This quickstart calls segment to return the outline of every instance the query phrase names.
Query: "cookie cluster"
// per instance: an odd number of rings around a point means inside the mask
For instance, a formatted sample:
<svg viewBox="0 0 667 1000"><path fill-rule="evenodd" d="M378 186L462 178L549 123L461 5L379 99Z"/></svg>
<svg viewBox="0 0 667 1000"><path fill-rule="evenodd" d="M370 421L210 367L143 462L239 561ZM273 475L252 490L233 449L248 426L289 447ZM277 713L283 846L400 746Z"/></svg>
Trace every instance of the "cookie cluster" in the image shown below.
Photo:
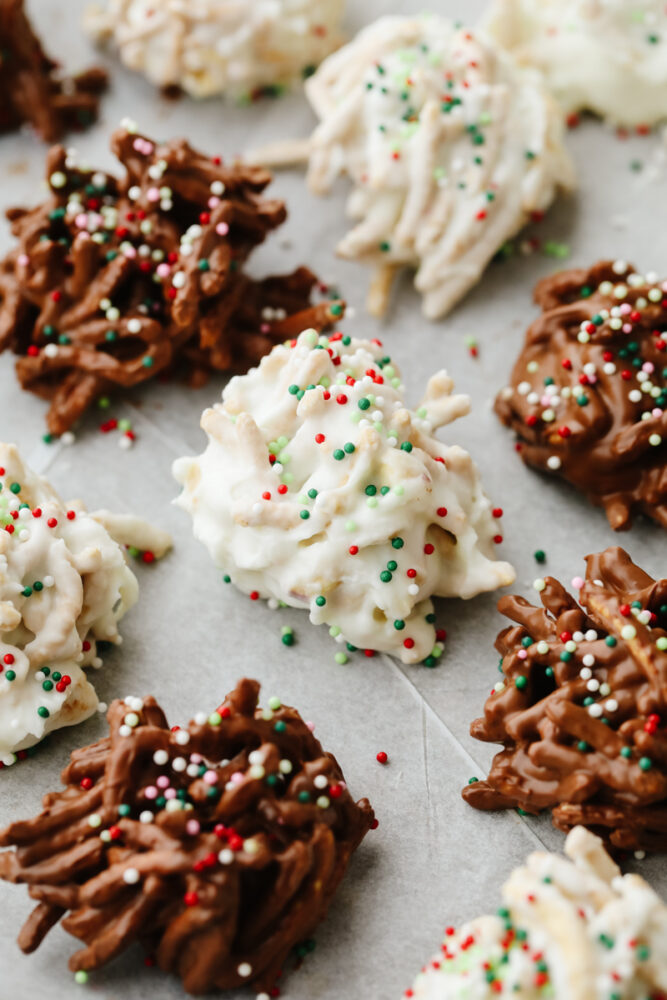
<svg viewBox="0 0 667 1000"><path fill-rule="evenodd" d="M323 916L353 852L375 821L367 799L354 804L334 756L325 752L299 714L273 697L264 709L258 707L259 684L244 679L214 712L199 715L186 727L170 727L155 698L130 698L112 703L108 715L110 736L73 754L63 776L65 790L45 796L43 813L30 820L13 822L0 836L0 846L15 848L0 854L0 878L27 886L37 904L18 937L23 951L32 952L57 922L85 945L70 958L70 969L80 973L99 968L139 940L161 969L180 976L187 991L194 994L246 985L271 991L292 948L308 939Z"/></svg>
<svg viewBox="0 0 667 1000"><path fill-rule="evenodd" d="M665 749L667 742L667 579L656 581L634 564L621 548L611 548L587 558L586 579L574 578L579 597L575 599L551 576L535 582L543 607L535 607L519 596L502 597L498 607L514 624L500 633L497 641L502 675L485 705L484 716L472 723L471 734L481 740L504 744L485 781L473 781L462 793L470 804L483 810L513 807L532 813L551 808L555 826L567 831L579 823L601 833L613 848L631 850L664 850L667 827L667 775Z"/></svg>
<svg viewBox="0 0 667 1000"><path fill-rule="evenodd" d="M8 212L17 245L0 265L0 350L10 348L20 355L16 370L22 386L52 401L47 420L51 434L65 433L96 399L115 389L130 389L168 370L187 371L197 383L211 370L246 370L276 343L307 325L323 328L344 311L340 303L309 304L316 277L304 268L282 277L253 280L242 270L250 253L287 218L283 202L260 197L271 178L265 170L236 163L228 166L198 152L182 139L159 145L142 135L130 124L113 133L110 147L126 171L121 178L79 164L73 153L58 146L50 151L47 163L48 199L32 210L14 209Z"/></svg>

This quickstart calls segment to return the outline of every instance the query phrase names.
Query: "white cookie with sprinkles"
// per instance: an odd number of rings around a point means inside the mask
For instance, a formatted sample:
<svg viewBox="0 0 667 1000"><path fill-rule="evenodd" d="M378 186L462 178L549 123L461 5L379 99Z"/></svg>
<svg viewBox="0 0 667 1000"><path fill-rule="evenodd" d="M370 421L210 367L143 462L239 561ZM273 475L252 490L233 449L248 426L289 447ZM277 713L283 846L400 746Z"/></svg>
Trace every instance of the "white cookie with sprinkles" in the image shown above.
<svg viewBox="0 0 667 1000"><path fill-rule="evenodd" d="M667 118L667 7L663 0L494 0L484 23L485 28L523 64L541 70L549 87L570 114L588 110L620 126L650 126Z"/></svg>
<svg viewBox="0 0 667 1000"><path fill-rule="evenodd" d="M254 598L263 597L308 610L313 624L328 624L333 637L363 649L389 652L405 662L434 664L442 651L434 626L433 596L470 598L513 582L515 572L507 562L496 561L495 544L502 541L497 520L503 513L485 497L477 468L466 450L437 441L434 431L468 412L469 397L453 395L453 382L443 370L430 379L424 401L415 412L407 408L399 371L379 341L355 340L338 332L327 338L310 329L289 344L278 346L245 376L234 377L225 390L222 402L204 412L201 423L210 440L201 457L179 459L173 470L184 489L177 502L192 515L194 532L233 583Z"/></svg>
<svg viewBox="0 0 667 1000"><path fill-rule="evenodd" d="M569 860L552 853L536 852L529 856L525 866L514 871L503 889L503 905L494 916L479 917L458 930L447 928L440 951L418 976L413 987L403 994L404 1000L488 1000L500 996L520 997L524 1000L659 1000L667 988L667 960L664 943L667 927L667 907L642 878L633 874L623 875L607 854L600 840L581 826L571 831L564 847Z"/></svg>
<svg viewBox="0 0 667 1000"><path fill-rule="evenodd" d="M275 96L297 80L312 73L317 65L341 43L340 25L346 0L254 0L244 3L233 0L107 0L89 7L84 23L87 30L97 41L114 46L127 67L143 73L155 85L165 88L178 87L196 99L222 94L248 102L264 95Z"/></svg>
<svg viewBox="0 0 667 1000"><path fill-rule="evenodd" d="M534 72L522 69L492 41L435 14L418 17L384 17L367 27L353 41L327 59L305 87L320 123L307 143L280 143L254 154L259 161L277 165L307 159L309 187L317 194L328 194L340 173L348 176L354 185L347 211L356 224L337 246L341 257L363 260L375 269L368 303L371 313L384 313L394 275L403 267L416 269L415 286L422 296L425 316L435 319L444 315L475 285L498 250L536 214L547 210L560 191L574 187L573 167L563 144L563 115Z"/></svg>
<svg viewBox="0 0 667 1000"><path fill-rule="evenodd" d="M17 753L36 744L50 731L75 724L90 716L98 707L97 696L83 669L102 665L98 643L121 643L117 623L138 597L137 579L128 566L121 546L136 547L159 558L172 545L169 536L130 515L114 515L105 511L89 514L79 500L66 506L48 482L24 465L15 446L0 443L0 760L5 766L14 762Z"/></svg>

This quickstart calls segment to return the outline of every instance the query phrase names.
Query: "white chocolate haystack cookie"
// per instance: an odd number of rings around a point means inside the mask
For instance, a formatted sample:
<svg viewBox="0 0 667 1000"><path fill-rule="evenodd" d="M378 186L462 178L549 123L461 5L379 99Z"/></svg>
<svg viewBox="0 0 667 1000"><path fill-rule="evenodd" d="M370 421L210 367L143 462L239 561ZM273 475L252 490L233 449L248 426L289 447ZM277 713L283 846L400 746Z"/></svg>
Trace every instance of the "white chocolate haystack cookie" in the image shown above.
<svg viewBox="0 0 667 1000"><path fill-rule="evenodd" d="M453 394L453 382L443 370L429 381L425 400L415 413L406 407L400 374L378 341L359 341L336 332L330 339L310 330L289 345L278 346L246 375L234 378L223 393L223 402L205 411L201 421L210 441L200 457L179 459L174 474L184 488L178 503L192 515L195 536L206 545L213 559L242 591L309 610L312 623L328 623L333 634L357 647L388 652L411 664L432 656L436 640L432 596L469 598L513 582L513 567L495 559L494 539L499 529L472 458L461 447L444 445L433 432L469 411L469 398Z"/></svg>
<svg viewBox="0 0 667 1000"><path fill-rule="evenodd" d="M117 622L137 600L138 582L128 566L121 545L136 546L160 556L171 546L170 536L129 515L114 515L105 511L89 514L79 500L66 505L48 482L25 467L15 446L0 443L0 761L12 764L14 752L36 744L50 731L80 722L95 712L99 700L83 668L102 666L97 647L99 642L120 643Z"/></svg>

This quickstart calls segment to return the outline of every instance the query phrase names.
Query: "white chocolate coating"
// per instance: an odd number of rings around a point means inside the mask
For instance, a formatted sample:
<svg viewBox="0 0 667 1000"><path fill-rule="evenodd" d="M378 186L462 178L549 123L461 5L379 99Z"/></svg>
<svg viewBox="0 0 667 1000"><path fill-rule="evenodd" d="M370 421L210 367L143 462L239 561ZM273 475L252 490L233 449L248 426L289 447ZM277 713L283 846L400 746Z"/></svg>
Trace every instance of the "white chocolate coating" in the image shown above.
<svg viewBox="0 0 667 1000"><path fill-rule="evenodd" d="M192 515L195 536L205 544L214 560L241 590L310 610L311 622L333 626L333 634L361 648L388 652L411 664L430 656L436 642L431 596L468 598L513 582L513 567L495 560L493 537L499 532L473 461L461 447L443 445L432 432L469 411L468 397L452 395L453 383L444 370L430 380L424 402L416 413L406 408L399 374L378 342L323 337L306 330L292 346L278 346L246 375L233 378L223 393L223 402L204 412L201 423L210 440L202 456L177 460L173 473L185 489L176 502Z"/></svg>
<svg viewBox="0 0 667 1000"><path fill-rule="evenodd" d="M456 27L443 17L433 15L421 17L384 17L364 30L353 41L327 59L306 85L307 94L321 121L310 142L309 184L314 193L327 193L340 172L349 175L355 186L347 213L358 222L337 247L341 256L362 259L384 269L405 265L417 269L415 287L422 293L424 314L432 319L444 315L479 279L495 253L528 222L532 212L547 210L559 191L573 186L573 168L563 145L563 116L533 72L522 70L491 41Z"/></svg>
<svg viewBox="0 0 667 1000"><path fill-rule="evenodd" d="M0 700L0 761L12 764L14 752L34 745L52 730L77 723L90 716L97 709L98 697L82 668L102 666L97 649L97 641L121 643L116 623L137 600L138 586L118 543L134 544L141 538L143 547L161 556L171 545L169 536L128 515L118 517L105 511L90 515L79 500L65 505L49 483L24 465L15 446L0 443Z"/></svg>
<svg viewBox="0 0 667 1000"><path fill-rule="evenodd" d="M644 124L651 125L667 118L667 8L663 0L494 0L485 22L486 29L523 64L541 70L549 87L568 112L590 110L617 125L633 126Z"/></svg>
<svg viewBox="0 0 667 1000"><path fill-rule="evenodd" d="M480 917L444 939L441 951L417 978L410 996L415 1000L492 1000L499 995L527 1000L645 1000L667 989L667 954L664 943L667 932L667 907L644 880L633 874L622 876L596 836L579 826L568 835L565 850L571 861L554 854L541 852L530 855L525 867L515 870L503 890L504 910L497 915ZM493 980L502 982L502 990L493 987Z"/></svg>
<svg viewBox="0 0 667 1000"><path fill-rule="evenodd" d="M157 0L107 0L106 4L92 6L85 17L85 27L96 40L113 44L128 67L143 73L158 87L179 86L193 97L200 98L222 93L244 99L263 87L288 85L313 68L341 42L339 30L346 0Z"/></svg>

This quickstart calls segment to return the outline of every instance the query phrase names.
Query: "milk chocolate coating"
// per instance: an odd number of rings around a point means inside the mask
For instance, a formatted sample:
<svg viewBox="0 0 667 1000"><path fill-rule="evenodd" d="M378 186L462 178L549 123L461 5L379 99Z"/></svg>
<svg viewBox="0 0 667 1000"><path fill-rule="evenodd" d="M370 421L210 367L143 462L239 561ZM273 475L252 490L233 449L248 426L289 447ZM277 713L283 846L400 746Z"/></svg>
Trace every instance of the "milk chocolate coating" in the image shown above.
<svg viewBox="0 0 667 1000"><path fill-rule="evenodd" d="M291 274L257 281L242 271L249 254L287 218L284 203L260 197L272 177L262 168L237 164L227 166L194 150L182 139L159 145L123 127L112 135L112 150L127 171L122 178L74 166L63 147L52 147L47 158L48 199L34 209L12 209L8 213L18 245L0 265L0 351L9 347L18 354L17 373L21 385L52 402L46 423L53 434L66 432L95 399L118 388L129 389L168 369L200 385L209 370L244 371L277 344L311 326L323 330L343 314L342 302L309 304L317 278L304 267Z"/></svg>
<svg viewBox="0 0 667 1000"><path fill-rule="evenodd" d="M24 0L0 0L0 131L10 131L19 127L25 122L30 123L41 138L48 142L56 142L66 131L83 129L97 119L99 96L107 87L107 74L102 68L93 68L73 78L63 78L57 71L57 64L47 56L33 30L24 10Z"/></svg>
<svg viewBox="0 0 667 1000"><path fill-rule="evenodd" d="M529 328L522 352L513 370L509 388L499 394L495 407L500 419L517 433L521 457L528 465L557 474L585 493L593 504L603 507L614 530L630 528L633 513L642 513L667 528L667 304L665 284L636 276L628 266L601 261L589 270L571 270L540 281L534 295L544 314ZM550 393L556 391L557 403L552 406Z"/></svg>
<svg viewBox="0 0 667 1000"><path fill-rule="evenodd" d="M110 736L74 753L62 776L65 790L44 796L44 812L31 820L15 822L0 834L0 846L16 848L0 853L0 878L27 886L37 905L19 935L19 945L26 953L35 950L56 922L86 945L68 961L72 971L98 969L139 940L163 970L180 976L188 993L197 994L249 984L260 990L272 990L292 948L309 937L323 918L351 855L372 825L374 814L366 799L353 803L335 758L324 750L294 708L261 711L257 706L260 685L245 678L206 722L191 722L186 729L170 728L154 697L144 698L142 707L116 700L109 709Z"/></svg>
<svg viewBox="0 0 667 1000"><path fill-rule="evenodd" d="M624 550L614 547L587 557L586 578L577 602L557 580L547 576L541 597L544 610L515 595L501 598L498 609L516 624L503 630L497 638L504 687L487 698L483 717L473 722L470 733L478 739L505 745L495 757L487 780L471 783L462 793L468 804L487 810L516 807L533 814L551 808L554 824L566 832L578 824L588 827L617 849L667 850L667 644L667 579L656 581L634 564Z"/></svg>

